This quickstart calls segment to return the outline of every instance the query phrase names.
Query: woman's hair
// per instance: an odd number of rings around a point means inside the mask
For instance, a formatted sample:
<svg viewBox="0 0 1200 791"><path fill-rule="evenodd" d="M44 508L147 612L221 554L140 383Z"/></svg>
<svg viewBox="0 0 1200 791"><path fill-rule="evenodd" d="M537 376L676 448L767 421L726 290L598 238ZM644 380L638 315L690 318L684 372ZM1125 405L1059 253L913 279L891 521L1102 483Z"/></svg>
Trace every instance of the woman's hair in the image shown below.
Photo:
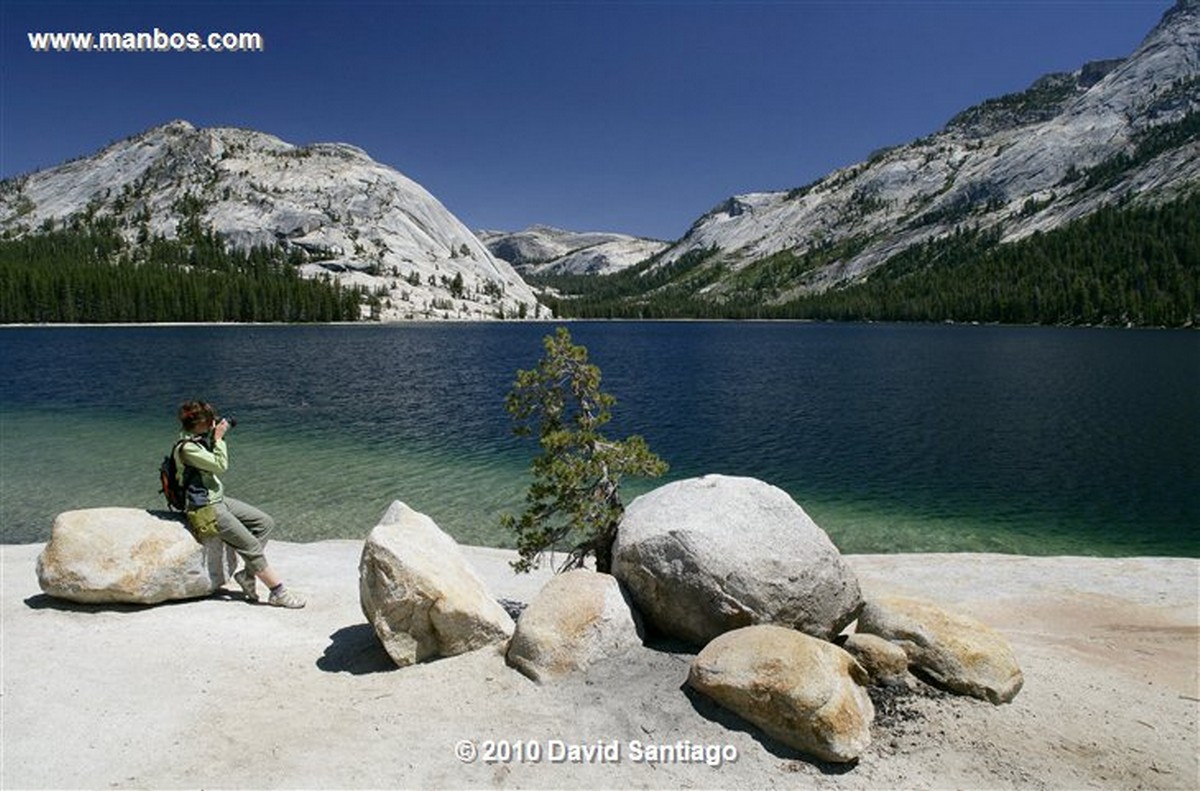
<svg viewBox="0 0 1200 791"><path fill-rule="evenodd" d="M216 413L214 407L206 402L198 400L192 400L182 404L179 409L178 416L184 430L193 431L207 422L214 420Z"/></svg>

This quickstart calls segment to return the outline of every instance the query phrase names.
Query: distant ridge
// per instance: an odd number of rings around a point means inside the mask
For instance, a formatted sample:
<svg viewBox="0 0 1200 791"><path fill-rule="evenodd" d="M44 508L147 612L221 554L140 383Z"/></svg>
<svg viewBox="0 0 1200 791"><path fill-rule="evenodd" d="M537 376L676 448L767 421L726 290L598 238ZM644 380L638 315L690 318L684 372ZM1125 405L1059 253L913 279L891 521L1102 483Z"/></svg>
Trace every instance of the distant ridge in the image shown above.
<svg viewBox="0 0 1200 791"><path fill-rule="evenodd" d="M561 300L556 308L567 315L640 316L813 316L863 318L909 314L879 305L849 310L791 310L807 299L902 275L890 262L903 261L905 275L920 279L925 269L965 260L963 235L970 235L971 261L1039 234L1070 227L1104 209L1146 209L1173 204L1200 190L1200 0L1179 0L1129 57L1085 64L1073 73L1047 75L1022 92L989 100L956 114L939 133L875 152L864 161L789 191L746 193L729 198L695 221L687 233L658 255L603 284L557 281L554 286L578 297ZM1200 255L1187 241L1165 240L1184 257L1167 263L1190 273ZM881 286L859 302L884 300L890 292ZM1176 275L1168 272L1161 288L1195 288L1191 285L1170 285ZM1083 309L1077 317L1053 320L1094 321ZM1159 221L1139 216L1149 229ZM1119 311L1103 321L1122 321ZM991 312L974 317L998 320Z"/></svg>
<svg viewBox="0 0 1200 791"><path fill-rule="evenodd" d="M298 147L262 132L231 128L198 129L185 121L173 121L108 146L93 155L0 183L0 232L8 240L63 227L102 223L115 229L133 249L157 239L177 240L185 227L213 233L228 247L243 250L259 247L280 250L308 278L328 276L348 285L364 287L371 298L363 308L377 319L534 317L539 309L534 295L509 264L494 257L470 230L419 184L370 158L361 148L342 143L322 143Z"/></svg>
<svg viewBox="0 0 1200 791"><path fill-rule="evenodd" d="M510 263L523 275L586 274L606 275L624 270L660 252L668 246L665 242L616 233L571 231L543 225L536 225L519 232L479 231L479 237L495 256Z"/></svg>

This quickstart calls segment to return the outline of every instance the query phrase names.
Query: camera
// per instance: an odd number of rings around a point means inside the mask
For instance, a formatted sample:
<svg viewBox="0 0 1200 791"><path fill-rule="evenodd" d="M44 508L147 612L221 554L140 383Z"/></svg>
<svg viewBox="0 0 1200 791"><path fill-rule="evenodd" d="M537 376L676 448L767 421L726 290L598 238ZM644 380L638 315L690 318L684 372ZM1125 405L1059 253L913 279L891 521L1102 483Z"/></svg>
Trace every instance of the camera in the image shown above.
<svg viewBox="0 0 1200 791"><path fill-rule="evenodd" d="M225 416L221 417L217 417L214 423L219 424L223 420L227 421L230 429L236 427L237 423L237 419L232 416Z"/></svg>

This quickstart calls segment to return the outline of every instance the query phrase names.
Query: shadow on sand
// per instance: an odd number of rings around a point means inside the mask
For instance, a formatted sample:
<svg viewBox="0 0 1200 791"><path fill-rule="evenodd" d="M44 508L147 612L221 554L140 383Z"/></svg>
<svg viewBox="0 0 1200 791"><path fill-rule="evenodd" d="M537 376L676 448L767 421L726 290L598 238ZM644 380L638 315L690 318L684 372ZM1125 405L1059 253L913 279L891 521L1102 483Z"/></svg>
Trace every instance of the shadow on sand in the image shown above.
<svg viewBox="0 0 1200 791"><path fill-rule="evenodd" d="M330 644L315 664L320 670L332 673L349 673L353 675L361 675L393 671L398 669L376 635L373 626L364 623L342 628L330 635Z"/></svg>
<svg viewBox="0 0 1200 791"><path fill-rule="evenodd" d="M59 598L43 593L30 596L24 600L24 605L33 610L56 610L66 612L91 613L135 613L157 608L181 606L200 601L217 600L244 602L245 598L240 592L235 594L223 589L219 589L210 594L186 599L174 599L153 604L108 602L104 603L81 603Z"/></svg>

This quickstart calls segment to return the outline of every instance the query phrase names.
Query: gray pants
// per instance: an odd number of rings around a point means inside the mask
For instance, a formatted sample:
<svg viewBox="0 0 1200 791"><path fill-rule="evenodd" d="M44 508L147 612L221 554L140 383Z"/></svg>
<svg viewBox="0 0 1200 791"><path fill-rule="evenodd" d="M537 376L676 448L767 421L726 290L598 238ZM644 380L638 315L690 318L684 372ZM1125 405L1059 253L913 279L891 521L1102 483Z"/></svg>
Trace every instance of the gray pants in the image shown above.
<svg viewBox="0 0 1200 791"><path fill-rule="evenodd" d="M252 506L232 498L226 497L215 505L219 535L224 542L234 548L245 561L245 567L256 575L268 566L264 551L268 537L275 527L275 522L271 516Z"/></svg>

